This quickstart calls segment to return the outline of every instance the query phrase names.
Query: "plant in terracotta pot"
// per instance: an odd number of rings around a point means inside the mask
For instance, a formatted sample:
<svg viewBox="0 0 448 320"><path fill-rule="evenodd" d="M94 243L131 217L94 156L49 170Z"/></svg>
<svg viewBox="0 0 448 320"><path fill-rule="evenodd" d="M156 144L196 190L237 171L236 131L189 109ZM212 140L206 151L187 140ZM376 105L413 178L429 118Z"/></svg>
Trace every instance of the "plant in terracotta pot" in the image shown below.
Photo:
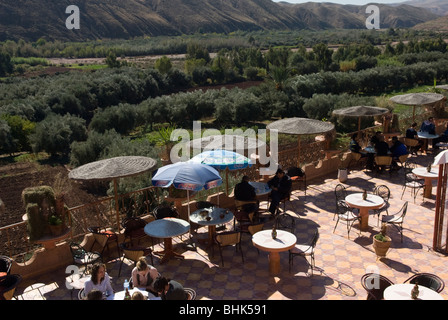
<svg viewBox="0 0 448 320"><path fill-rule="evenodd" d="M386 234L387 232L387 225L384 223L382 223L381 232L373 236L373 247L378 258L379 257L380 258L385 257L391 245L391 238Z"/></svg>
<svg viewBox="0 0 448 320"><path fill-rule="evenodd" d="M58 236L61 235L64 229L63 220L57 215L55 214L50 216L48 222L51 234L54 236Z"/></svg>

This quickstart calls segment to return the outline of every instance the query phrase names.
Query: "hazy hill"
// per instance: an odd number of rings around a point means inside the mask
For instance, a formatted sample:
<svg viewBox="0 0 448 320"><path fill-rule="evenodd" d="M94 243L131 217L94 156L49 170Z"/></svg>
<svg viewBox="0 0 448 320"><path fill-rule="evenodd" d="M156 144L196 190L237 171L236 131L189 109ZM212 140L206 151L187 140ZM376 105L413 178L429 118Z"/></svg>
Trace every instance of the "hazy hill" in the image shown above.
<svg viewBox="0 0 448 320"><path fill-rule="evenodd" d="M439 17L441 18L435 20L429 21L428 22L416 25L413 29L420 30L440 31L443 31L448 32L448 16L443 16L445 17Z"/></svg>
<svg viewBox="0 0 448 320"><path fill-rule="evenodd" d="M324 28L332 27L349 29L354 28L365 28L365 23L366 19L369 15L365 13L367 5L360 6L352 5L340 5L332 3L318 3L310 2L302 4L287 4L281 1L281 4L291 9L299 17L303 11L312 13L309 16L313 21L304 20L307 24ZM408 5L391 6L382 4L376 4L380 10L380 28L404 28L411 27L417 24L436 19L440 17L424 9Z"/></svg>
<svg viewBox="0 0 448 320"><path fill-rule="evenodd" d="M448 14L448 1L446 0L410 0L403 3L406 4L411 5L417 7L425 8L438 15L443 16Z"/></svg>
<svg viewBox="0 0 448 320"><path fill-rule="evenodd" d="M286 30L344 28L365 28L366 6L348 6L328 4L293 4L277 3L270 0L56 0L1 0L0 5L0 41L7 39L37 40L40 36L50 40L75 41L106 38L129 38L138 36L177 35L198 32L211 32L224 33L239 30L279 29ZM408 27L437 18L435 14L430 13L424 9L408 6L394 6L378 5L381 9L381 27ZM69 15L64 12L69 5L77 5L80 10L80 30L68 30L65 26L65 21Z"/></svg>

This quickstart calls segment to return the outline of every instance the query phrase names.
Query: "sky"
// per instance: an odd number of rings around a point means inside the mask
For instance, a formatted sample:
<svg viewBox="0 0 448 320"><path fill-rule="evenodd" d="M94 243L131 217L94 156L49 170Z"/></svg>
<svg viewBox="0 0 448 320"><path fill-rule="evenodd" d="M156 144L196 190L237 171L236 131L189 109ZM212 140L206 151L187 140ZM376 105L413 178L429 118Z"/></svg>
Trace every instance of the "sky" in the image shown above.
<svg viewBox="0 0 448 320"><path fill-rule="evenodd" d="M341 4L364 5L370 3L398 3L408 1L406 0L328 0L324 1L320 0L273 0L276 2L283 1L293 3L317 2L329 2Z"/></svg>

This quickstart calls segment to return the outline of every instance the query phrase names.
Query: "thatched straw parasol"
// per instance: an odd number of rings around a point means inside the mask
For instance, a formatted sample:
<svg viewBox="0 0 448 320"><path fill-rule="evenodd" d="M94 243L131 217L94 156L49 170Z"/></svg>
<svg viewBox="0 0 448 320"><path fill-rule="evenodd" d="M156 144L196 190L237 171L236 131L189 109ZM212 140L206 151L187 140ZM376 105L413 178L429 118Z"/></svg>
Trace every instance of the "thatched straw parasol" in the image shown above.
<svg viewBox="0 0 448 320"><path fill-rule="evenodd" d="M121 156L97 161L86 164L72 170L68 175L70 179L79 180L97 180L95 181L113 180L114 184L115 203L116 209L118 230L120 228L119 223L119 211L117 189L117 179L120 178L134 176L149 171L157 166L157 161L149 157L137 156Z"/></svg>
<svg viewBox="0 0 448 320"><path fill-rule="evenodd" d="M365 117L372 117L386 114L390 111L386 108L382 108L373 106L352 106L354 107L350 107L338 109L334 110L332 114L336 116L345 117L358 117L358 133L361 129L361 119Z"/></svg>
<svg viewBox="0 0 448 320"><path fill-rule="evenodd" d="M445 97L441 94L433 93L410 93L408 94L398 95L391 98L389 100L395 103L400 104L406 105L413 106L413 121L415 121L415 106L418 106L430 104L441 101Z"/></svg>
<svg viewBox="0 0 448 320"><path fill-rule="evenodd" d="M309 135L320 134L328 132L334 130L334 124L327 122L306 118L286 118L279 120L275 121L269 124L266 128L270 130L276 130L280 133L287 134L298 135L298 168L300 165L300 135Z"/></svg>

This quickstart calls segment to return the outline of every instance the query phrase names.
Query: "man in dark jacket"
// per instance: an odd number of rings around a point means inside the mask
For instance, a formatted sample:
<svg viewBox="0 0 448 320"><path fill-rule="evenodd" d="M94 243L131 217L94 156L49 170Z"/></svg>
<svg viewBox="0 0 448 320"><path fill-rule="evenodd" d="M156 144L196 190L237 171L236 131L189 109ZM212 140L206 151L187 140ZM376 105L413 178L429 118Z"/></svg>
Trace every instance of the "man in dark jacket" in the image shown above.
<svg viewBox="0 0 448 320"><path fill-rule="evenodd" d="M289 176L285 174L285 173L282 169L278 169L276 173L275 177L268 181L268 186L272 189L271 194L271 203L269 208L270 214L275 214L280 201L289 195L291 191L292 187L292 182Z"/></svg>
<svg viewBox="0 0 448 320"><path fill-rule="evenodd" d="M255 201L256 199L256 195L255 188L249 184L249 177L247 176L243 176L241 182L235 185L234 194L235 199L241 201Z"/></svg>

